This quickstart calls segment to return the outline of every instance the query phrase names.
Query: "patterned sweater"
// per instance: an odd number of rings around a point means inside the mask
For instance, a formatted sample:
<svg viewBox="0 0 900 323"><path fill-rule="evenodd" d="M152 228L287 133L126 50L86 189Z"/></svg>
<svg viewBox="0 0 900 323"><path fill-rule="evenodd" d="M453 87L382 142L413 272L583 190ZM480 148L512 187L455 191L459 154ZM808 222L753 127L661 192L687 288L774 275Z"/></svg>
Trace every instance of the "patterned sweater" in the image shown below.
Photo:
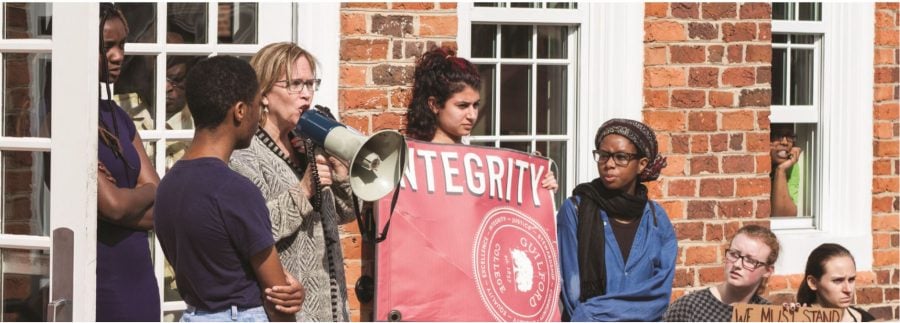
<svg viewBox="0 0 900 323"><path fill-rule="evenodd" d="M261 191L267 202L279 257L286 270L301 282L306 292L302 310L296 315L297 321L349 321L346 285L343 258L338 229L339 225L353 221L355 217L352 207L351 190L348 182L335 182L332 187L322 189L322 206L320 212L316 212L299 185L303 172L290 166L285 155L263 131L259 130L248 148L236 151L232 154L229 166L251 180Z"/></svg>
<svg viewBox="0 0 900 323"><path fill-rule="evenodd" d="M733 306L721 302L713 295L710 288L701 290L690 293L680 298L670 305L663 318L663 321L672 322L726 322L732 319ZM756 304L769 305L770 303L765 299L757 295L753 295L748 304Z"/></svg>

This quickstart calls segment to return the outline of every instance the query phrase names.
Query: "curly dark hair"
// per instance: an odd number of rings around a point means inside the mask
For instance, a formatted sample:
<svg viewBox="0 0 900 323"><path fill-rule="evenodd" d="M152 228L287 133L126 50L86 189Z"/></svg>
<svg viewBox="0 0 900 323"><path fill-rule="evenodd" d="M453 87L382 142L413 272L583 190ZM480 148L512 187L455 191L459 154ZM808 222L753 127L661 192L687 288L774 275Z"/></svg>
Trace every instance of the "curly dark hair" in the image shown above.
<svg viewBox="0 0 900 323"><path fill-rule="evenodd" d="M232 56L216 56L199 61L188 73L185 83L186 99L197 129L214 129L224 120L229 109L237 103L242 102L252 104L258 90L258 83L255 72L249 63Z"/></svg>
<svg viewBox="0 0 900 323"><path fill-rule="evenodd" d="M436 117L428 105L429 98L434 98L440 108L453 94L463 91L467 85L478 91L480 87L481 79L478 70L472 63L465 59L457 57L454 50L447 48L434 48L424 54L418 61L415 69L413 91L407 114L407 136L414 139L428 141L433 139L436 129Z"/></svg>

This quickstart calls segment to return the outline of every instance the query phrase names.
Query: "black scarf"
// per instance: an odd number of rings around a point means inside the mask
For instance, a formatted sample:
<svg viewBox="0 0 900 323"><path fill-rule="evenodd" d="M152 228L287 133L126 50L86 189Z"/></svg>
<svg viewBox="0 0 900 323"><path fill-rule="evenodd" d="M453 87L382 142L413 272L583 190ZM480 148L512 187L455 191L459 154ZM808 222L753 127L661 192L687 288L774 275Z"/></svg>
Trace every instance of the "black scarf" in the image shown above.
<svg viewBox="0 0 900 323"><path fill-rule="evenodd" d="M598 208L606 212L609 217L614 218L634 220L641 216L648 199L646 186L638 182L634 196L620 191L606 189L599 178L589 183L578 184L572 194L581 198L577 208L578 218L577 236L578 244L578 258L581 286L580 301L584 302L590 298L605 294L606 290L605 249L605 234L603 221L599 215Z"/></svg>

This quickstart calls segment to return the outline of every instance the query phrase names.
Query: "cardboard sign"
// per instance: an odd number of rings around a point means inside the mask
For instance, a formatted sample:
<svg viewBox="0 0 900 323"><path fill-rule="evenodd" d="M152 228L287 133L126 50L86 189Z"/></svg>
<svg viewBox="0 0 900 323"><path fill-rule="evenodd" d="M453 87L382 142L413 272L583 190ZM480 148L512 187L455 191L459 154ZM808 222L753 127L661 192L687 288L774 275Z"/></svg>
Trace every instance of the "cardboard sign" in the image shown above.
<svg viewBox="0 0 900 323"><path fill-rule="evenodd" d="M375 320L434 321L559 321L560 278L554 208L551 192L539 186L549 168L548 159L510 150L472 146L435 144L409 140L408 167L403 179L386 240L376 245L376 289ZM378 231L382 229L389 217L392 193L377 203Z"/></svg>
<svg viewBox="0 0 900 323"><path fill-rule="evenodd" d="M732 322L835 322L842 320L843 309L816 307L802 307L793 312L780 305L737 304L733 308Z"/></svg>

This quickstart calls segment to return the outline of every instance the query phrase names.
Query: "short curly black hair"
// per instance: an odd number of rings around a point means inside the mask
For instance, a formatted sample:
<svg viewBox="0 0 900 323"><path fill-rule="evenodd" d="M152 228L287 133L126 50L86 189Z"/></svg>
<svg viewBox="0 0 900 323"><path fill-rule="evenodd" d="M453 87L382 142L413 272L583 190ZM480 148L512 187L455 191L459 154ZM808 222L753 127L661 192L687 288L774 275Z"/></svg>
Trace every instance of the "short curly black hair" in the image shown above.
<svg viewBox="0 0 900 323"><path fill-rule="evenodd" d="M442 106L453 94L463 91L467 85L478 91L482 80L477 69L470 61L455 56L455 52L448 48L434 48L424 54L418 61L415 71L412 97L408 108L407 119L407 136L414 139L428 141L433 139L436 129L436 117L429 107L428 103L429 97L434 97L438 106Z"/></svg>
<svg viewBox="0 0 900 323"><path fill-rule="evenodd" d="M258 90L258 83L255 72L248 62L232 56L216 56L199 61L187 75L185 83L186 98L196 129L215 129L224 119L229 109L239 102L253 104Z"/></svg>

